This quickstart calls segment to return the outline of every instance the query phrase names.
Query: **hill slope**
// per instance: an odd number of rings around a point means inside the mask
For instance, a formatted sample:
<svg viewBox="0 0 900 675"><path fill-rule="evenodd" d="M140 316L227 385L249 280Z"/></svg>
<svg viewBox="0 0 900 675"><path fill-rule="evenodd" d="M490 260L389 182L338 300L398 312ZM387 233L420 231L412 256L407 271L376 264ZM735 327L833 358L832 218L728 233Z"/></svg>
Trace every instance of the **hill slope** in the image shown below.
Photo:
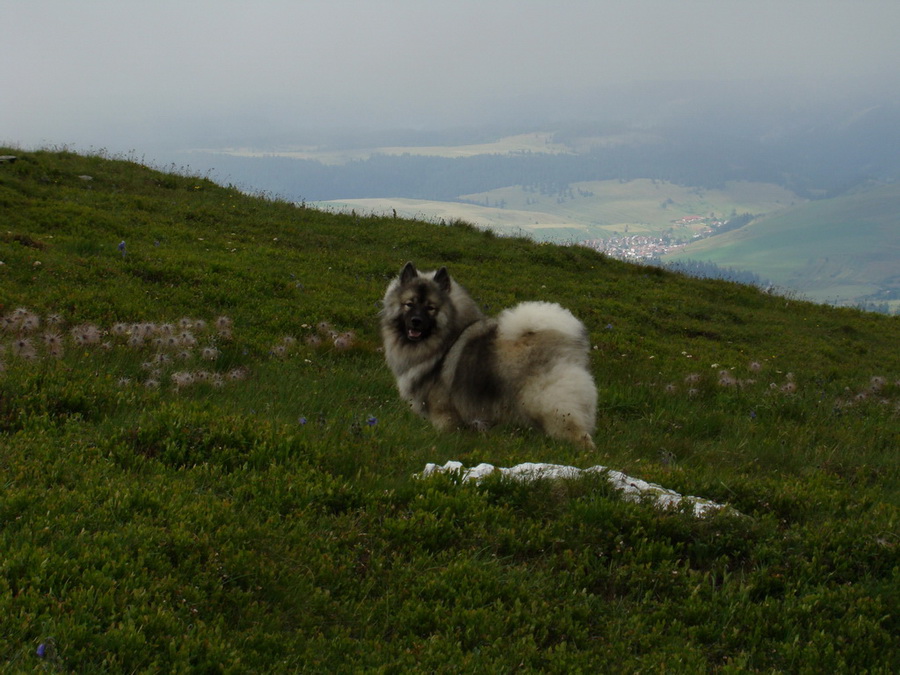
<svg viewBox="0 0 900 675"><path fill-rule="evenodd" d="M859 302L864 301L891 302L895 308L900 307L900 183L878 187L831 199L811 202L758 219L744 228L692 244L666 259L689 258L710 261L722 266L750 270L783 286L794 289L817 301Z"/></svg>
<svg viewBox="0 0 900 675"><path fill-rule="evenodd" d="M6 671L54 670L63 672L614 671L664 670L677 662L687 671L897 672L898 458L900 387L899 319L784 300L735 284L698 280L610 260L590 250L502 238L463 225L448 227L394 218L335 215L252 197L197 177L161 173L126 161L37 151L0 167L0 477L0 613L0 661ZM438 434L401 405L377 347L377 304L387 281L409 258L424 268L445 263L490 313L523 299L560 301L586 322L594 346L592 368L600 390L598 452L588 453L519 429L497 429L488 434ZM509 466L527 461L612 467L678 491L730 504L734 510L705 519L624 500L601 475L524 484L493 476L475 485L450 474L417 480L426 463Z"/></svg>

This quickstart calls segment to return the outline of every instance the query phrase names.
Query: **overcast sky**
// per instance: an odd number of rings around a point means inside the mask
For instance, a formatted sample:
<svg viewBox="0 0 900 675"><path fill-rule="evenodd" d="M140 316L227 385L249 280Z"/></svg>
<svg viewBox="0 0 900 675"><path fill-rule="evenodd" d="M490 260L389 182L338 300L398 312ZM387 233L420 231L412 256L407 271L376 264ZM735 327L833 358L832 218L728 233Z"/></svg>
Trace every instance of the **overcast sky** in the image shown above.
<svg viewBox="0 0 900 675"><path fill-rule="evenodd" d="M255 0L1 0L2 54L0 61L0 140L26 146L60 144L138 150L168 137L190 144L192 134L249 135L260 129L286 130L325 126L434 127L491 121L494 110L512 102L526 113L530 100L553 94L576 93L615 83L681 80L735 80L777 77L798 78L828 91L862 83L900 90L900 2L894 0Z"/></svg>

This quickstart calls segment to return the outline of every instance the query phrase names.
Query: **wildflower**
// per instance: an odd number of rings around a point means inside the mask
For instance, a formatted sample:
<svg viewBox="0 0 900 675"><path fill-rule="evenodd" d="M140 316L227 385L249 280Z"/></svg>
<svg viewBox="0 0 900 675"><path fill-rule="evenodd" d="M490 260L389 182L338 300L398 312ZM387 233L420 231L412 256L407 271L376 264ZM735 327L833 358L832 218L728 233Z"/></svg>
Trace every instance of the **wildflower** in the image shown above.
<svg viewBox="0 0 900 675"><path fill-rule="evenodd" d="M308 420L307 419L306 417L302 416L298 419L298 423L301 425L306 425Z"/></svg>
<svg viewBox="0 0 900 675"><path fill-rule="evenodd" d="M782 393L790 395L797 391L797 387L796 383L792 381L787 381L780 389Z"/></svg>
<svg viewBox="0 0 900 675"><path fill-rule="evenodd" d="M762 365L757 361L753 361L748 365L748 369L752 372L758 372L762 369Z"/></svg>
<svg viewBox="0 0 900 675"><path fill-rule="evenodd" d="M174 386L179 389L188 386L194 382L194 377L190 372L178 371L180 372L173 373L171 377Z"/></svg>
<svg viewBox="0 0 900 675"><path fill-rule="evenodd" d="M117 248L120 251L123 258L126 256L126 243L124 240L119 243Z"/></svg>
<svg viewBox="0 0 900 675"><path fill-rule="evenodd" d="M272 350L273 355L280 358L285 356L287 352L286 345L280 344L275 346Z"/></svg>
<svg viewBox="0 0 900 675"><path fill-rule="evenodd" d="M99 328L92 324L83 324L72 329L71 333L75 343L79 346L95 345L100 343L102 334Z"/></svg>
<svg viewBox="0 0 900 675"><path fill-rule="evenodd" d="M726 370L719 371L719 376L718 385L725 387L733 387L738 385L738 381Z"/></svg>
<svg viewBox="0 0 900 675"><path fill-rule="evenodd" d="M19 338L12 343L12 350L13 354L25 360L32 360L36 358L37 354L31 342L28 338Z"/></svg>
<svg viewBox="0 0 900 675"><path fill-rule="evenodd" d="M330 323L326 321L320 321L316 327L318 331L323 334L329 334L332 330Z"/></svg>
<svg viewBox="0 0 900 675"><path fill-rule="evenodd" d="M184 331L180 332L179 339L179 343L183 346L194 346L196 343L196 339L190 331Z"/></svg>
<svg viewBox="0 0 900 675"><path fill-rule="evenodd" d="M205 360L212 361L216 359L220 353L215 347L209 346L201 349L201 358Z"/></svg>
<svg viewBox="0 0 900 675"><path fill-rule="evenodd" d="M128 325L122 322L117 322L119 323L114 324L110 330L114 335L120 336L124 336L128 334L129 330Z"/></svg>
<svg viewBox="0 0 900 675"><path fill-rule="evenodd" d="M669 394L673 394L677 392L677 388L676 385L670 383L666 385L664 389L665 393Z"/></svg>
<svg viewBox="0 0 900 675"><path fill-rule="evenodd" d="M232 327L232 321L229 317L225 316L219 316L215 321L215 327L219 332L223 332L230 331Z"/></svg>
<svg viewBox="0 0 900 675"><path fill-rule="evenodd" d="M318 347L321 343L321 338L315 334L310 334L305 340L306 344L313 347Z"/></svg>
<svg viewBox="0 0 900 675"><path fill-rule="evenodd" d="M40 324L40 319L35 313L28 312L20 319L20 330L27 333L36 330Z"/></svg>
<svg viewBox="0 0 900 675"><path fill-rule="evenodd" d="M376 417L372 416L369 416L366 421L367 425L371 427L377 425L378 421Z"/></svg>
<svg viewBox="0 0 900 675"><path fill-rule="evenodd" d="M43 335L43 341L49 354L55 358L61 358L63 354L63 338L59 333L53 332L48 332Z"/></svg>
<svg viewBox="0 0 900 675"><path fill-rule="evenodd" d="M131 379L127 377L120 377L117 382L118 386L122 387L126 387L127 386L131 383Z"/></svg>
<svg viewBox="0 0 900 675"><path fill-rule="evenodd" d="M144 382L145 388L150 389L155 389L159 388L159 383L158 379L150 378Z"/></svg>
<svg viewBox="0 0 900 675"><path fill-rule="evenodd" d="M44 343L47 347L49 349L56 347L61 347L63 338L59 333L53 332L46 332L42 337Z"/></svg>
<svg viewBox="0 0 900 675"><path fill-rule="evenodd" d="M355 335L351 332L346 332L333 338L334 347L340 350L344 350L350 348L353 344Z"/></svg>
<svg viewBox="0 0 900 675"><path fill-rule="evenodd" d="M873 376L870 380L870 391L877 392L881 390L886 384L886 379L881 376Z"/></svg>
<svg viewBox="0 0 900 675"><path fill-rule="evenodd" d="M61 315L57 313L49 314L46 319L46 323L50 325L59 325L63 323L63 320Z"/></svg>
<svg viewBox="0 0 900 675"><path fill-rule="evenodd" d="M184 361L190 360L192 357L192 353L188 350L181 350L177 355L177 359Z"/></svg>
<svg viewBox="0 0 900 675"><path fill-rule="evenodd" d="M215 373L212 375L211 382L212 386L216 388L220 388L224 387L225 382L223 376L219 373Z"/></svg>

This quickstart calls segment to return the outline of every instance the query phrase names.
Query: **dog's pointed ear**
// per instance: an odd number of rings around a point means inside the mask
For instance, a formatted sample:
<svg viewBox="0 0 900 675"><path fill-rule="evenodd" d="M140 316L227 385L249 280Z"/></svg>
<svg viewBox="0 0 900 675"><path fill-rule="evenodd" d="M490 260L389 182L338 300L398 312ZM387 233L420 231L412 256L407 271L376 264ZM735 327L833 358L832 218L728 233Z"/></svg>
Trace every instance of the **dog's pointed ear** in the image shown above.
<svg viewBox="0 0 900 675"><path fill-rule="evenodd" d="M443 292L449 292L451 287L451 279L446 267L441 267L435 274L433 280Z"/></svg>
<svg viewBox="0 0 900 675"><path fill-rule="evenodd" d="M403 268L400 274L400 280L401 284L405 284L418 276L418 272L415 267L413 263L409 260Z"/></svg>

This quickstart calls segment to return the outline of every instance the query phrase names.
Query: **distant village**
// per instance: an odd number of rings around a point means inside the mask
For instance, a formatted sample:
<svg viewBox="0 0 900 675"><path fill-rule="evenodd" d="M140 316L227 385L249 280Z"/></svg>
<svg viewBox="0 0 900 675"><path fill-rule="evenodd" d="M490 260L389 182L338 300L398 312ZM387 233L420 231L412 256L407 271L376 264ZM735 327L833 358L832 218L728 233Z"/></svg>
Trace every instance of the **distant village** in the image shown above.
<svg viewBox="0 0 900 675"><path fill-rule="evenodd" d="M582 241L582 245L586 246L618 259L637 262L658 259L683 247L688 243L718 234L730 222L710 217L691 215L672 222L674 226L691 227L706 225L703 229L693 235L689 241L668 234L661 237L642 235L634 235Z"/></svg>

